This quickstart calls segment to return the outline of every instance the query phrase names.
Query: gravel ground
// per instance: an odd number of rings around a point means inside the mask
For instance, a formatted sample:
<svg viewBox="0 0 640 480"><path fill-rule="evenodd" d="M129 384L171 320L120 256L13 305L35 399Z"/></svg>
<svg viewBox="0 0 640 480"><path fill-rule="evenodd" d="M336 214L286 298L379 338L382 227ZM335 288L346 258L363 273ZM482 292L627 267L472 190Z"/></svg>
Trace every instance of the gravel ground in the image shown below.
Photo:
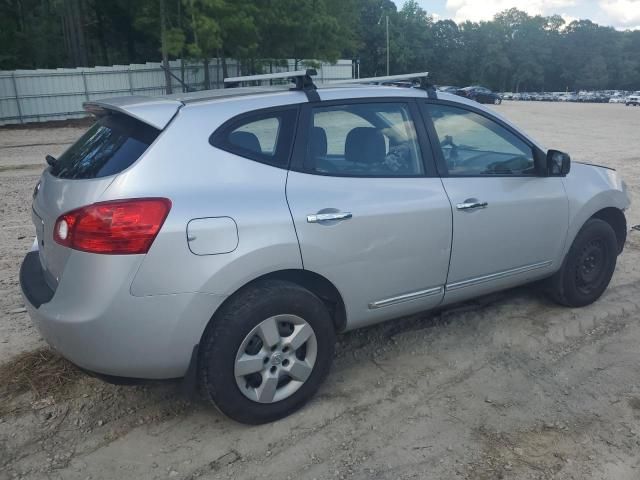
<svg viewBox="0 0 640 480"><path fill-rule="evenodd" d="M299 413L274 424L250 428L228 420L202 402L184 400L176 385L163 383L118 388L84 376L76 376L54 394L37 396L31 392L0 398L0 479L21 477L39 479L165 478L398 479L640 479L640 286L640 234L631 234L611 285L599 303L579 310L557 307L532 288L521 288L489 296L436 313L426 313L340 336L333 371L315 399ZM17 284L17 268L34 235L29 218L31 192L39 171L18 165L41 165L44 153L58 154L82 130L56 128L31 130L0 130L0 167L1 204L0 329L0 362L10 362L18 352L31 350L43 344L23 312ZM573 159L601 163L617 168L627 180L635 202L628 214L630 224L640 223L640 154L637 146L640 127L640 110L617 105L527 103L507 103L495 108L549 146L570 152Z"/></svg>

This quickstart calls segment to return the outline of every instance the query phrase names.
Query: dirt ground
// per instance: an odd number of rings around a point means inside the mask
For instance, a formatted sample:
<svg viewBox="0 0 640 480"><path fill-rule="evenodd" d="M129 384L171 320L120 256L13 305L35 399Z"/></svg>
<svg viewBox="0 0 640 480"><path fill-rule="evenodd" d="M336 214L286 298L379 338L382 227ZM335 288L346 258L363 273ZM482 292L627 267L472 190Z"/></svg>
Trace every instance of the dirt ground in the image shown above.
<svg viewBox="0 0 640 480"><path fill-rule="evenodd" d="M0 383L0 479L212 478L345 479L595 479L638 480L640 474L640 233L631 233L608 292L594 305L578 310L557 307L536 290L521 288L487 297L436 313L426 313L340 336L333 371L315 399L297 414L273 424L253 428L232 422L201 401L186 401L175 384L160 383L134 387L115 387L77 373L58 378L44 373L38 386L26 370L26 386L20 390ZM0 370L4 376L27 368L15 356L44 346L24 311L18 285L18 265L34 234L29 215L32 191L45 153L59 154L82 129L0 130ZM629 224L640 224L640 109L608 104L513 103L495 107L548 146L570 152L573 159L601 163L617 168L627 181L635 202L628 214Z"/></svg>

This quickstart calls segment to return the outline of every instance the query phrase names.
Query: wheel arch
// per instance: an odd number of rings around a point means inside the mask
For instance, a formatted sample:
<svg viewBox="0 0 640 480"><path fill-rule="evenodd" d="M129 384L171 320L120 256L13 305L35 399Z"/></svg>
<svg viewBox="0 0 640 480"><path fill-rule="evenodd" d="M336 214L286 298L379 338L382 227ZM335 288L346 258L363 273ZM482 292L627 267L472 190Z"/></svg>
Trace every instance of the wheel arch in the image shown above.
<svg viewBox="0 0 640 480"><path fill-rule="evenodd" d="M622 252L626 241L627 233L627 225L626 218L622 210L615 207L606 207L593 214L590 218L595 218L600 219L608 223L612 228L616 235L618 246L618 255Z"/></svg>
<svg viewBox="0 0 640 480"><path fill-rule="evenodd" d="M333 321L336 332L340 332L344 330L346 326L346 309L342 296L333 283L321 275L306 269L284 269L261 275L246 283L237 289L219 306L218 311L232 298L239 292L246 289L259 282L274 280L279 280L288 281L304 288L310 291L320 298L326 306Z"/></svg>

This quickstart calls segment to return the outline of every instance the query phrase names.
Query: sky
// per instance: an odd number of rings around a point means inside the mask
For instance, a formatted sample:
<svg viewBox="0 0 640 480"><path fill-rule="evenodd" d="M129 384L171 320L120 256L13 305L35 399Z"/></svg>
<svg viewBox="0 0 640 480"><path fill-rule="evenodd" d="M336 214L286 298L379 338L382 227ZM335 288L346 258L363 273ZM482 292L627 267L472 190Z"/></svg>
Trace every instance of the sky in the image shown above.
<svg viewBox="0 0 640 480"><path fill-rule="evenodd" d="M438 19L450 18L457 22L468 20L475 21L491 19L496 13L512 7L517 8L533 15L537 14L546 15L560 14L567 22L577 19L589 19L601 25L612 26L620 30L629 29L640 29L640 0L495 0L417 0L421 7ZM405 0L393 0L400 8Z"/></svg>

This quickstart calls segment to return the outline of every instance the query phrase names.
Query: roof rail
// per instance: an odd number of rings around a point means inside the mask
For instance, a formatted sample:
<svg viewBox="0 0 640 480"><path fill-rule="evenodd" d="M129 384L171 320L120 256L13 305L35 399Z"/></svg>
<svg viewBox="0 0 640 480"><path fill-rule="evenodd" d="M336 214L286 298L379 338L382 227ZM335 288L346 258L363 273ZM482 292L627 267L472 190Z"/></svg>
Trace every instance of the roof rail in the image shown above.
<svg viewBox="0 0 640 480"><path fill-rule="evenodd" d="M433 85L428 80L429 72L417 72L397 75L363 78L344 80L340 80L331 82L327 85L358 84L370 84L393 85L400 86L400 82L411 82L412 86L425 90L430 98L437 98L436 91Z"/></svg>
<svg viewBox="0 0 640 480"><path fill-rule="evenodd" d="M304 91L310 101L319 101L319 96L316 91L316 87L311 77L317 75L316 69L307 69L301 70L275 73L234 77L228 77L223 80L225 88L236 87L241 83L267 80L282 79L287 79L296 84L290 89Z"/></svg>

